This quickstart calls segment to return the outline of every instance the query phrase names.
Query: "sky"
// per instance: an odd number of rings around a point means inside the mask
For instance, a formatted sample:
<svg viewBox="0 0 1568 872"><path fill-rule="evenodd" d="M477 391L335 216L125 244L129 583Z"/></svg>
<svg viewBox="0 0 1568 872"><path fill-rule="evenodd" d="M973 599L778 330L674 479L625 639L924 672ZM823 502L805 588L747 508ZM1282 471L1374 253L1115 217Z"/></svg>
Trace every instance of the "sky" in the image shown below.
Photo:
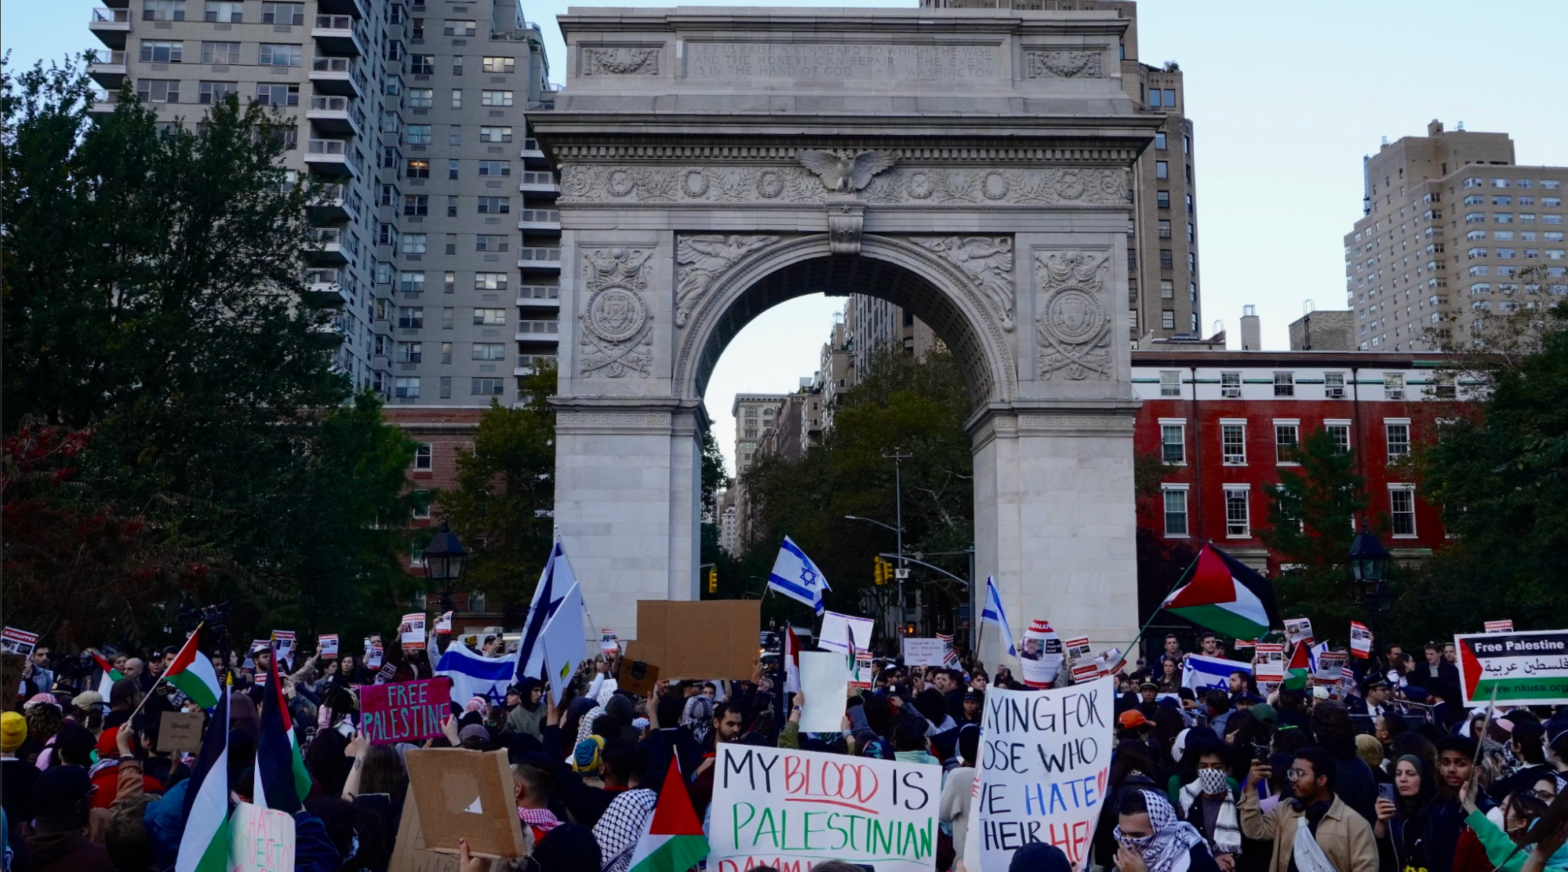
<svg viewBox="0 0 1568 872"><path fill-rule="evenodd" d="M1139 5L1139 59L1154 66L1175 59L1184 71L1187 114L1195 126L1194 148L1204 333L1223 320L1236 348L1242 305L1254 304L1262 320L1264 348L1288 349L1287 326L1311 299L1318 309L1344 308L1343 236L1361 214L1361 156L1377 151L1381 139L1423 134L1432 118L1475 131L1508 132L1521 165L1568 165L1568 114L1547 98L1564 82L1556 36L1568 32L1568 4L1559 0L1513 0L1481 6L1456 0L1329 0L1290 3L1226 0L1144 0ZM815 297L797 299L767 312L738 334L713 374L705 402L728 455L735 435L729 409L736 392L789 392L817 369L821 344L844 300ZM96 45L86 27L93 0L14 0L0 4L0 46L21 66ZM568 3L522 0L527 17L541 24L558 83L565 74L565 51L555 20ZM916 6L916 2L794 2L798 6ZM671 3L614 0L613 6L667 6Z"/></svg>

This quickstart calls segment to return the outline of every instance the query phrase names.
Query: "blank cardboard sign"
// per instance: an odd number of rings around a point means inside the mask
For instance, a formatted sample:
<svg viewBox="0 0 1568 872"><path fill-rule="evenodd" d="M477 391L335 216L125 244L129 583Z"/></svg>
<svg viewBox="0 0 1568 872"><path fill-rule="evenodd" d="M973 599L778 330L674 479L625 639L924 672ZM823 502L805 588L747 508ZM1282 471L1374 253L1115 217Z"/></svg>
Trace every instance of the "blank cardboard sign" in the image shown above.
<svg viewBox="0 0 1568 872"><path fill-rule="evenodd" d="M160 718L158 738L156 744L156 750L161 753L176 752L199 752L201 748L202 730L206 715L201 712L188 713L184 712L163 712Z"/></svg>
<svg viewBox="0 0 1568 872"><path fill-rule="evenodd" d="M439 852L431 849L426 845L415 801L407 801L404 805L397 833L395 848L390 861L388 872L462 872L458 854L454 852ZM495 859L486 868L486 872L504 872L509 867L503 860ZM530 844L531 853L532 831L525 831L525 837Z"/></svg>
<svg viewBox="0 0 1568 872"><path fill-rule="evenodd" d="M458 851L460 840L466 839L475 856L514 858L526 855L526 847L518 816L506 751L480 752L463 749L408 750L405 757L410 783L409 793L416 801L426 849L440 851Z"/></svg>
<svg viewBox="0 0 1568 872"><path fill-rule="evenodd" d="M625 659L645 661L660 666L660 678L673 680L750 679L759 654L760 600L725 600L691 601L638 600L637 638L628 643Z"/></svg>
<svg viewBox="0 0 1568 872"><path fill-rule="evenodd" d="M616 677L618 688L624 691L645 696L653 692L660 677L660 667L640 660L633 661L622 657Z"/></svg>

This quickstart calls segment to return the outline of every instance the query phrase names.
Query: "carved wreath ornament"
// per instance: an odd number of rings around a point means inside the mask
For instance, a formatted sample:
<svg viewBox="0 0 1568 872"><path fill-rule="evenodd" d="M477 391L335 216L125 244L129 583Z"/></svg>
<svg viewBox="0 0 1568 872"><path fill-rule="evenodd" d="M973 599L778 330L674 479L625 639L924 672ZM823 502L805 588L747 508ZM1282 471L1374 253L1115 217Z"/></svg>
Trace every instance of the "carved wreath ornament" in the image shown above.
<svg viewBox="0 0 1568 872"><path fill-rule="evenodd" d="M579 331L580 374L585 377L600 375L620 379L632 371L646 378L650 374L652 316L641 296L647 285L647 271L652 252L634 248L614 247L584 251L585 288L590 294L582 317L584 329Z"/></svg>
<svg viewBox="0 0 1568 872"><path fill-rule="evenodd" d="M1085 380L1092 373L1102 380L1111 378L1110 330L1112 325L1102 298L1104 277L1110 266L1105 256L1076 251L1046 254L1040 251L1035 254L1036 271L1045 301L1037 320L1039 376L1049 381L1059 374L1069 380Z"/></svg>

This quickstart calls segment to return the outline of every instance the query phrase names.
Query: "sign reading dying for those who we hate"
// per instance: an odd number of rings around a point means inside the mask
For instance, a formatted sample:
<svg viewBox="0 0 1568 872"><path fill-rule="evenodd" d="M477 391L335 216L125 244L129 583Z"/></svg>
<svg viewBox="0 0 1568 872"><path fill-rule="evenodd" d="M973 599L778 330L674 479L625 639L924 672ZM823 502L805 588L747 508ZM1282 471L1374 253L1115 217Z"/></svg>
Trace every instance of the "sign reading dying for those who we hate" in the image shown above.
<svg viewBox="0 0 1568 872"><path fill-rule="evenodd" d="M1495 690L1497 702L1513 705L1554 705L1568 702L1568 629L1455 635L1455 639L1464 705L1468 706L1490 701Z"/></svg>
<svg viewBox="0 0 1568 872"><path fill-rule="evenodd" d="M372 744L386 744L417 741L442 736L441 722L450 712L450 680L445 677L428 680L368 685L360 689L361 731Z"/></svg>
<svg viewBox="0 0 1568 872"><path fill-rule="evenodd" d="M1107 677L1071 687L1038 691L1015 691L993 686L984 699L978 780L972 800L968 843L963 849L967 867L981 872L1006 872L1017 849L1030 842L1044 842L1061 848L1075 868L1082 867L1103 804L1112 749L1113 678Z"/></svg>
<svg viewBox="0 0 1568 872"><path fill-rule="evenodd" d="M706 869L712 872L742 872L760 865L802 870L831 858L885 872L927 872L934 868L942 774L939 766L723 742L718 747Z"/></svg>

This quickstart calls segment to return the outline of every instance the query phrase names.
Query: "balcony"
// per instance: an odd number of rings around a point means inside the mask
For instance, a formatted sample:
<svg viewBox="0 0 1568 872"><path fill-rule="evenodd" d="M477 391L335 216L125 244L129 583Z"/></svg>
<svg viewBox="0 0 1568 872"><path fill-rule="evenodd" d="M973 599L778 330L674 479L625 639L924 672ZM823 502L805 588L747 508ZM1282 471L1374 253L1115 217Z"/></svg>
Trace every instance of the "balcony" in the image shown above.
<svg viewBox="0 0 1568 872"><path fill-rule="evenodd" d="M519 190L525 193L550 194L559 194L559 185L555 178L554 173L549 171L523 171L521 175Z"/></svg>
<svg viewBox="0 0 1568 872"><path fill-rule="evenodd" d="M560 247L526 247L519 250L518 268L523 269L546 269L559 270L561 266Z"/></svg>
<svg viewBox="0 0 1568 872"><path fill-rule="evenodd" d="M541 367L557 365L557 357L553 355L518 355L516 366L513 372L513 376L529 376L535 374Z"/></svg>
<svg viewBox="0 0 1568 872"><path fill-rule="evenodd" d="M529 137L524 139L520 155L524 159L532 159L543 160L545 156L536 138Z"/></svg>
<svg viewBox="0 0 1568 872"><path fill-rule="evenodd" d="M88 111L92 114L111 114L116 110L119 92L99 89L94 89L92 93L93 102Z"/></svg>
<svg viewBox="0 0 1568 872"><path fill-rule="evenodd" d="M549 209L523 209L520 215L518 226L520 230L536 230L557 231L561 230L559 210Z"/></svg>
<svg viewBox="0 0 1568 872"><path fill-rule="evenodd" d="M312 262L346 264L348 260L347 253L342 246L342 232L335 228L323 228L315 231L313 244L303 252L305 257Z"/></svg>
<svg viewBox="0 0 1568 872"><path fill-rule="evenodd" d="M92 79L104 88L112 91L120 88L128 73L126 51L92 51L86 70Z"/></svg>
<svg viewBox="0 0 1568 872"><path fill-rule="evenodd" d="M537 286L525 285L519 287L516 305L520 307L538 307L559 309L559 294L560 288L556 286Z"/></svg>
<svg viewBox="0 0 1568 872"><path fill-rule="evenodd" d="M319 308L340 308L351 301L349 291L340 284L341 275L337 269L310 270L305 277L308 287L306 294L307 303Z"/></svg>
<svg viewBox="0 0 1568 872"><path fill-rule="evenodd" d="M309 206L312 217L319 221L357 220L359 211L357 199L345 185L334 184L323 186L317 189L314 197Z"/></svg>
<svg viewBox="0 0 1568 872"><path fill-rule="evenodd" d="M337 56L361 56L365 54L362 38L356 25L356 18L348 15L316 15L312 29L312 35L321 54Z"/></svg>
<svg viewBox="0 0 1568 872"><path fill-rule="evenodd" d="M315 172L327 175L358 175L358 168L353 160L349 144L343 140L324 140L312 139L308 141L305 157L306 164Z"/></svg>
<svg viewBox="0 0 1568 872"><path fill-rule="evenodd" d="M536 341L557 341L559 322L554 320L532 320L519 322L514 339L521 342Z"/></svg>
<svg viewBox="0 0 1568 872"><path fill-rule="evenodd" d="M317 6L319 13L342 16L350 16L361 19L365 17L364 11L360 5L359 0L318 0Z"/></svg>
<svg viewBox="0 0 1568 872"><path fill-rule="evenodd" d="M118 9L98 8L92 10L89 28L106 46L112 49L124 49L131 26L131 13L129 9Z"/></svg>
<svg viewBox="0 0 1568 872"><path fill-rule="evenodd" d="M362 135L363 121L360 111L348 97L338 96L312 96L307 113L307 118L315 130L323 133L339 135Z"/></svg>
<svg viewBox="0 0 1568 872"><path fill-rule="evenodd" d="M313 60L310 79L316 94L334 95L356 98L362 97L366 87L363 76L352 58L342 57L318 57Z"/></svg>

